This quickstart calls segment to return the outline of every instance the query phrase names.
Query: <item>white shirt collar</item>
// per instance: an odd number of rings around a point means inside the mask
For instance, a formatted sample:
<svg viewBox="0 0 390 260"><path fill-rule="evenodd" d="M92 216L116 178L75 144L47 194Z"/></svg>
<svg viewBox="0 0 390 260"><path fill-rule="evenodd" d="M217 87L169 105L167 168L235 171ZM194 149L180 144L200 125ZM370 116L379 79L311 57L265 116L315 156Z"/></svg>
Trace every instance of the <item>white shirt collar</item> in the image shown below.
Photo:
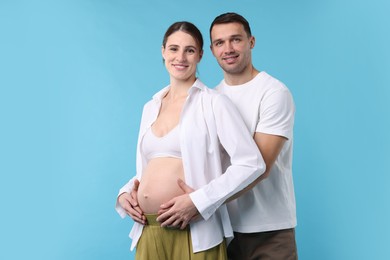
<svg viewBox="0 0 390 260"><path fill-rule="evenodd" d="M193 84L188 91L188 94L191 95L195 92L193 91L200 90L200 91L204 90L205 86L200 80L200 79L197 78L195 82ZM169 90L170 84L159 91L153 96L153 100L154 100L157 102L161 102L162 98L164 97L166 93Z"/></svg>

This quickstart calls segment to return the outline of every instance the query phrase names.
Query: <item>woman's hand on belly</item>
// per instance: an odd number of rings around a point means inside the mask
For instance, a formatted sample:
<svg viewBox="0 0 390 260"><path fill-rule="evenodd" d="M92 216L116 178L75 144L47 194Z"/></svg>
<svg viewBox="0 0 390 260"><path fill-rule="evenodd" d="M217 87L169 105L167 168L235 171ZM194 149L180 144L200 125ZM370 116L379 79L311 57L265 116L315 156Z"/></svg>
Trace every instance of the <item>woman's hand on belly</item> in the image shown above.
<svg viewBox="0 0 390 260"><path fill-rule="evenodd" d="M140 207L139 206L137 199L137 193L139 185L140 184L138 180L136 180L135 179L133 188L131 192L132 193L123 192L118 198L118 202L121 206L126 212L134 221L139 223L142 224L146 224L146 218L143 213Z"/></svg>
<svg viewBox="0 0 390 260"><path fill-rule="evenodd" d="M165 203L161 205L160 209L158 212L158 216L157 220L162 223L161 226L168 226L175 227L183 229L191 222L199 219L200 215L197 209L189 196L190 193L195 190L190 187L182 180L178 180L178 184L185 194L176 197Z"/></svg>

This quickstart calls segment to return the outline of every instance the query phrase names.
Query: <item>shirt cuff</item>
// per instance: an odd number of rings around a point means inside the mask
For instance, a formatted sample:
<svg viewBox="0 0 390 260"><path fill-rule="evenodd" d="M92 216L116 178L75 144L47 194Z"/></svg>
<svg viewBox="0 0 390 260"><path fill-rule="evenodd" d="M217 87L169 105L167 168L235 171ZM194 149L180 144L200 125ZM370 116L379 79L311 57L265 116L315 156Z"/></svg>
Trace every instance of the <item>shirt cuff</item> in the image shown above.
<svg viewBox="0 0 390 260"><path fill-rule="evenodd" d="M191 199L198 211L205 220L209 219L215 212L217 209L209 199L204 190L200 189L189 194L189 195Z"/></svg>

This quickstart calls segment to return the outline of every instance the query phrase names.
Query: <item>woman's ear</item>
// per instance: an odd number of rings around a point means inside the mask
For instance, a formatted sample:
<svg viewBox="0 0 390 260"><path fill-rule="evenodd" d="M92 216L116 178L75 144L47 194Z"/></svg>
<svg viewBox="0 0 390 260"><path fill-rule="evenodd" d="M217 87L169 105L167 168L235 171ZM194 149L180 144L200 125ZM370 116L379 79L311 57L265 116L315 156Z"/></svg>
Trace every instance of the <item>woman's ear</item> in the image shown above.
<svg viewBox="0 0 390 260"><path fill-rule="evenodd" d="M200 62L203 56L203 52L204 53L202 49L199 54L199 62Z"/></svg>
<svg viewBox="0 0 390 260"><path fill-rule="evenodd" d="M163 59L165 59L164 54L165 50L164 46L161 46L161 51Z"/></svg>

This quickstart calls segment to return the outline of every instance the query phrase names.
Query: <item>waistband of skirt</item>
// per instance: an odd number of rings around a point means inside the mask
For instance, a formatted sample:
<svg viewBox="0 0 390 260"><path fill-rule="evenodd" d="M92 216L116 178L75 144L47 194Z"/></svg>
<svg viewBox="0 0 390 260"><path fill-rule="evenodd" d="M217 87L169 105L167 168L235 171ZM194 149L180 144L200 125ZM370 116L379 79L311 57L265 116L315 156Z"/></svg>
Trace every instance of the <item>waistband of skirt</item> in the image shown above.
<svg viewBox="0 0 390 260"><path fill-rule="evenodd" d="M146 218L147 222L147 225L152 226L156 226L161 227L161 223L157 221L158 214L144 214ZM171 229L182 230L179 227L173 227L168 226L164 227L167 229ZM184 229L183 230L189 230L189 225L186 225L188 226Z"/></svg>
<svg viewBox="0 0 390 260"><path fill-rule="evenodd" d="M147 221L147 225L154 226L161 226L161 223L157 221L158 214L145 214L146 219Z"/></svg>

